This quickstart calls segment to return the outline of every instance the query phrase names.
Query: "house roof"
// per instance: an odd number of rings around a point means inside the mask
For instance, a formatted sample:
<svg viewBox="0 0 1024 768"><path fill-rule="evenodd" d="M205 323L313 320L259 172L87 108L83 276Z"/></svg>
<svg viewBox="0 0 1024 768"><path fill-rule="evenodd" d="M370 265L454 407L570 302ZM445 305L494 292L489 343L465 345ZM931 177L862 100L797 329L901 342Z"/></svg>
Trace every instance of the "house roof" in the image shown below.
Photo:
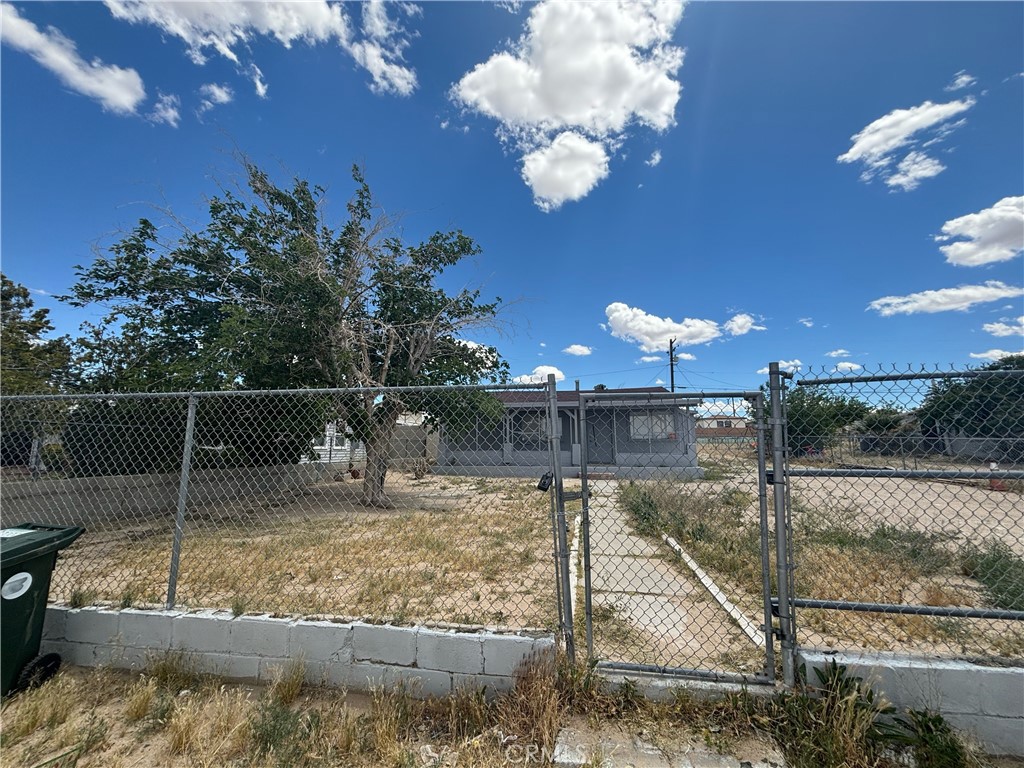
<svg viewBox="0 0 1024 768"><path fill-rule="evenodd" d="M542 404L546 402L547 394L544 390L509 390L492 393L506 405L521 404ZM623 388L599 390L604 394L668 394L669 390L661 386L648 387ZM556 393L558 402L576 404L581 394L595 394L595 390L561 390Z"/></svg>
<svg viewBox="0 0 1024 768"><path fill-rule="evenodd" d="M752 437L756 435L756 431L754 427L734 427L724 428L697 426L696 431L697 437Z"/></svg>

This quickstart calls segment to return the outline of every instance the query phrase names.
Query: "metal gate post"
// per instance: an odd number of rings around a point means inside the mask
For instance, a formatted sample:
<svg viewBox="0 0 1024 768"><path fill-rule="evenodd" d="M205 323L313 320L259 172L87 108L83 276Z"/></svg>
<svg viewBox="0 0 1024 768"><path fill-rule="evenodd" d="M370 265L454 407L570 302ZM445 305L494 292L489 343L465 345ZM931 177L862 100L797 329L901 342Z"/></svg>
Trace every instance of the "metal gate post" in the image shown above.
<svg viewBox="0 0 1024 768"><path fill-rule="evenodd" d="M781 654L784 684L788 687L795 685L795 641L792 620L792 605L790 601L790 556L787 505L788 496L786 486L786 436L782 400L782 373L777 361L769 364L769 378L772 439L772 478L775 510L776 568Z"/></svg>
<svg viewBox="0 0 1024 768"><path fill-rule="evenodd" d="M582 497L581 544L583 552L585 629L588 661L594 660L593 641L593 624L591 572L589 491L588 468L588 439L586 415L586 401L583 395L579 396L579 419L578 423L580 452L580 472Z"/></svg>
<svg viewBox="0 0 1024 768"><path fill-rule="evenodd" d="M574 628L574 619L570 581L568 542L560 451L560 423L558 414L556 382L554 374L548 374L547 390L549 417L548 442L553 474L553 490L555 495L560 571L560 581L562 596L563 634L567 656L570 664L575 664Z"/></svg>
<svg viewBox="0 0 1024 768"><path fill-rule="evenodd" d="M774 681L775 677L774 642L774 629L771 600L769 521L768 516L766 452L766 426L764 397L759 393L752 402L755 417L756 433L756 444L758 471L758 502L759 506L762 592L764 604L765 662L764 673L769 680Z"/></svg>
<svg viewBox="0 0 1024 768"><path fill-rule="evenodd" d="M185 516L187 504L197 402L196 394L190 394L188 400L188 407L176 513L167 594L166 609L170 610L174 607L179 570L181 545L184 535Z"/></svg>

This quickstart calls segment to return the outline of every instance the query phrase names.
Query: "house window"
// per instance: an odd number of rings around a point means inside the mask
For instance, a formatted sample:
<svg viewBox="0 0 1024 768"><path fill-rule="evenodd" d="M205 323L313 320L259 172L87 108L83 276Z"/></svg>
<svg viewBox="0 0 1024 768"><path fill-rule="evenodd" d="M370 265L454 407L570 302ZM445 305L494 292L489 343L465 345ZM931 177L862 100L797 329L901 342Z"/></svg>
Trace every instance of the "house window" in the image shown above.
<svg viewBox="0 0 1024 768"><path fill-rule="evenodd" d="M326 444L326 436L322 434L314 438L313 443L314 447L324 447Z"/></svg>
<svg viewBox="0 0 1024 768"><path fill-rule="evenodd" d="M657 440L669 439L670 434L674 433L672 414L663 412L641 412L630 414L630 435L632 439Z"/></svg>
<svg viewBox="0 0 1024 768"><path fill-rule="evenodd" d="M516 448L522 450L543 450L547 439L546 419L544 413L539 411L520 413L513 423L514 432L513 443Z"/></svg>
<svg viewBox="0 0 1024 768"><path fill-rule="evenodd" d="M716 425L717 428L732 428L732 422L728 420L717 420Z"/></svg>

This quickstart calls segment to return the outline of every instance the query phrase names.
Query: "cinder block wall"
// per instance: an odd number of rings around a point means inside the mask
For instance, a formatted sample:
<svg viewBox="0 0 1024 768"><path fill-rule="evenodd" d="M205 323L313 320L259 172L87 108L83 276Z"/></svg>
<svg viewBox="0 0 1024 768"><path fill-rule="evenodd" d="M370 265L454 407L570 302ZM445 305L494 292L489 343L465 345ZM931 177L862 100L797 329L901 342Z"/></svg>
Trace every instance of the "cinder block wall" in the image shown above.
<svg viewBox="0 0 1024 768"><path fill-rule="evenodd" d="M798 652L798 663L806 666L809 680L814 680L812 668L824 669L831 661L848 668L849 672L865 680L897 707L938 711L958 730L971 734L992 754L1024 757L1024 668L983 666L960 661L924 658L882 652L867 654L835 653L806 650Z"/></svg>
<svg viewBox="0 0 1024 768"><path fill-rule="evenodd" d="M358 690L405 682L425 696L445 696L460 687L486 687L491 693L511 688L515 669L533 655L554 654L554 636L537 637L481 631L464 632L360 623L286 619L263 616L234 617L231 613L214 611L189 612L79 608L53 604L47 608L42 652L59 652L67 663L83 666L107 665L127 669L142 669L151 658L164 652L181 651L192 655L198 670L241 681L268 682L276 669L293 659L303 658L307 681Z"/></svg>

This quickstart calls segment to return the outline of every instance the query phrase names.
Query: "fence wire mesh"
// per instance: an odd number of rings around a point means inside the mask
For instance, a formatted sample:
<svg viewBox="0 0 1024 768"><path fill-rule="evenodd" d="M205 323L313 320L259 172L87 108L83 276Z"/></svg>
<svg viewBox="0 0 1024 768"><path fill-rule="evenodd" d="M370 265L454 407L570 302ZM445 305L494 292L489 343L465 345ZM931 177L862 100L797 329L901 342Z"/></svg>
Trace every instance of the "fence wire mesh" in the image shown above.
<svg viewBox="0 0 1024 768"><path fill-rule="evenodd" d="M787 475L794 566L792 573L799 643L812 647L866 648L973 657L1024 657L1024 553L1024 371L834 370L808 373L786 391Z"/></svg>
<svg viewBox="0 0 1024 768"><path fill-rule="evenodd" d="M558 624L550 495L537 491L537 477L549 468L543 388L508 387L306 391L2 399L3 473L0 497L4 526L26 521L84 525L88 532L59 559L50 596L70 603L161 606L167 602L178 515L180 556L172 589L176 606L389 620L551 629Z"/></svg>
<svg viewBox="0 0 1024 768"><path fill-rule="evenodd" d="M583 443L588 492L584 589L590 588L588 633L593 657L612 665L665 668L750 677L772 673L764 630L770 562L764 557L770 544L769 530L761 521L767 515L763 459L759 461L759 431L754 407L739 394L671 393L658 388L644 391L585 393L579 419L567 408L572 431Z"/></svg>

